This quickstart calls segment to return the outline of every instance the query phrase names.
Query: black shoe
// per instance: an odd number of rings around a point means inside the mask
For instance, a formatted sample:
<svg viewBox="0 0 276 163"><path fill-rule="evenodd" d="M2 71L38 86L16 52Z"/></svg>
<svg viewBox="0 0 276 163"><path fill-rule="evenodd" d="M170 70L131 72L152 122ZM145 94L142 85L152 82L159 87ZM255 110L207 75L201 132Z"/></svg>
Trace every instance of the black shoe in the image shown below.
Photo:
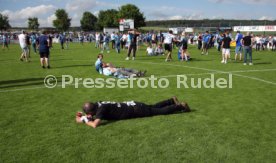
<svg viewBox="0 0 276 163"><path fill-rule="evenodd" d="M21 57L20 60L21 61L23 62L23 59Z"/></svg>
<svg viewBox="0 0 276 163"><path fill-rule="evenodd" d="M183 108L183 111L186 112L191 112L191 110L189 106L186 102L182 102L181 104Z"/></svg>
<svg viewBox="0 0 276 163"><path fill-rule="evenodd" d="M48 64L47 68L50 69L50 66Z"/></svg>
<svg viewBox="0 0 276 163"><path fill-rule="evenodd" d="M43 69L45 69L45 66L42 66Z"/></svg>

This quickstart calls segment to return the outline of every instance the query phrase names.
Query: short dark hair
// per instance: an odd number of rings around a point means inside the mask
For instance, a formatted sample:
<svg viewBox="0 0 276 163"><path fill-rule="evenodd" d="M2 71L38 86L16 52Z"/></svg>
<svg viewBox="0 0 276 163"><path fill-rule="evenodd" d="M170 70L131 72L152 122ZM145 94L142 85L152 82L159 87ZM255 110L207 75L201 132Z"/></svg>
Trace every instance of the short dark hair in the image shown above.
<svg viewBox="0 0 276 163"><path fill-rule="evenodd" d="M92 114L95 113L95 104L91 102L86 102L85 104L84 102L83 108L82 106L84 113L88 114Z"/></svg>
<svg viewBox="0 0 276 163"><path fill-rule="evenodd" d="M169 30L169 33L172 34L174 32L171 30Z"/></svg>
<svg viewBox="0 0 276 163"><path fill-rule="evenodd" d="M99 53L101 54L98 54L97 58L99 58L101 56L103 59L103 54Z"/></svg>

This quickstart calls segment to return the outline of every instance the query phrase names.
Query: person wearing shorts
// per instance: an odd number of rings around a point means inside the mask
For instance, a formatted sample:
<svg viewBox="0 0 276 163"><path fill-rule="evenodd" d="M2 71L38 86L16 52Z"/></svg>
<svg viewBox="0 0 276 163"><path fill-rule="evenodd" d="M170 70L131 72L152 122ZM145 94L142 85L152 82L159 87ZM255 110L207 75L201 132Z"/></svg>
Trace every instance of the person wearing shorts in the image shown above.
<svg viewBox="0 0 276 163"><path fill-rule="evenodd" d="M141 102L131 101L124 102L120 103L119 102L101 101L93 103L93 102L85 102L82 108L85 114L84 116L82 112L78 112L76 115L76 123L84 123L89 126L95 128L100 125L102 120L121 120L134 118L147 117L158 115L166 115L175 113L180 112L189 112L191 111L187 103L178 101L177 97L172 97L171 99L165 100L152 105L146 104Z"/></svg>
<svg viewBox="0 0 276 163"><path fill-rule="evenodd" d="M188 61L187 53L188 45L185 32L184 30L182 33L181 45L181 49L180 47L181 51L181 61L184 61L185 58L185 61Z"/></svg>
<svg viewBox="0 0 276 163"><path fill-rule="evenodd" d="M50 42L49 37L45 31L43 31L41 36L38 38L37 43L39 47L40 60L41 66L44 70L47 66L48 69L50 69L49 60L49 56L50 50L49 52Z"/></svg>
<svg viewBox="0 0 276 163"><path fill-rule="evenodd" d="M174 40L175 42L175 36L173 35L173 31L170 30L169 32L165 37L164 41L164 45L165 51L169 52L167 54L167 56L165 60L167 63L167 61L171 61L172 59L172 44Z"/></svg>
<svg viewBox="0 0 276 163"><path fill-rule="evenodd" d="M228 34L228 33L223 34L225 35L225 36L222 41L222 48L223 46L222 53L222 59L221 63L225 63L226 65L227 61L228 57L229 59L230 53L230 47L231 39Z"/></svg>
<svg viewBox="0 0 276 163"><path fill-rule="evenodd" d="M235 56L235 62L237 60L237 56L240 55L240 62L242 59L242 41L241 43L243 36L240 32L241 31L238 31L235 39L236 43Z"/></svg>
<svg viewBox="0 0 276 163"><path fill-rule="evenodd" d="M28 61L29 63L28 54L28 48L26 42L26 35L25 31L21 31L23 32L19 35L18 36L19 43L22 50L21 56L20 59L22 62L24 57L27 63Z"/></svg>
<svg viewBox="0 0 276 163"><path fill-rule="evenodd" d="M206 31L202 39L202 45L203 43L202 48L202 56L203 54L208 55L209 43L210 45L211 38L211 34L210 36L209 31Z"/></svg>

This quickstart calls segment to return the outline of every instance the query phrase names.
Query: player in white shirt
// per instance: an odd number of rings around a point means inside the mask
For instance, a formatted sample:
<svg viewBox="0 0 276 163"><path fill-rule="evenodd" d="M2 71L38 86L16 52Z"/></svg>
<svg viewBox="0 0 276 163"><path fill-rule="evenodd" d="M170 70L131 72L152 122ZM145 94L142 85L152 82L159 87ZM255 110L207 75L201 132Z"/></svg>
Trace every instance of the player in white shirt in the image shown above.
<svg viewBox="0 0 276 163"><path fill-rule="evenodd" d="M128 37L129 36L125 33L124 33L121 39L121 49L123 49L124 51L125 48Z"/></svg>
<svg viewBox="0 0 276 163"><path fill-rule="evenodd" d="M115 32L113 32L110 37L111 37L112 49L115 49Z"/></svg>
<svg viewBox="0 0 276 163"><path fill-rule="evenodd" d="M26 40L26 36L25 31L21 31L23 32L18 36L20 46L22 50L22 53L20 59L22 62L24 57L27 63L28 61L29 63L28 56L28 49Z"/></svg>
<svg viewBox="0 0 276 163"><path fill-rule="evenodd" d="M168 34L166 35L165 36L164 42L165 50L165 51L169 51L168 52L167 56L165 60L167 63L167 61L171 61L172 59L172 54L171 56L172 50L172 44L174 40L175 42L175 36L174 36L172 31L170 30Z"/></svg>
<svg viewBox="0 0 276 163"><path fill-rule="evenodd" d="M100 33L96 32L95 37L95 42L96 40L95 47L96 48L101 48L99 47L100 43Z"/></svg>
<svg viewBox="0 0 276 163"><path fill-rule="evenodd" d="M261 46L261 38L258 36L255 37L256 45L256 51L259 51Z"/></svg>

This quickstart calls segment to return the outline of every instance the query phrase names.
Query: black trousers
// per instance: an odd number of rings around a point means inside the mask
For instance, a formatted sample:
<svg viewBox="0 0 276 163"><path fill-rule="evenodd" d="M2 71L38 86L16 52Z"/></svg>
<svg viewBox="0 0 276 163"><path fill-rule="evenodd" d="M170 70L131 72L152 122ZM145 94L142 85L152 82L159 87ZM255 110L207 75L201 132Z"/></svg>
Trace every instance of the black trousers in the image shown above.
<svg viewBox="0 0 276 163"><path fill-rule="evenodd" d="M64 42L62 41L60 43L61 45L61 49L64 49Z"/></svg>
<svg viewBox="0 0 276 163"><path fill-rule="evenodd" d="M202 47L202 41L198 41L198 49L199 51Z"/></svg>
<svg viewBox="0 0 276 163"><path fill-rule="evenodd" d="M169 99L157 103L153 105L149 105L142 103L138 102L134 102L136 103L136 106L134 110L134 117L145 117L157 115L165 115L170 114L181 111L184 111L184 107L180 105L176 105L173 99Z"/></svg>
<svg viewBox="0 0 276 163"><path fill-rule="evenodd" d="M137 45L129 45L128 51L128 55L126 56L130 57L131 52L133 52L133 57L137 56L136 55Z"/></svg>
<svg viewBox="0 0 276 163"><path fill-rule="evenodd" d="M112 49L116 48L115 47L115 40L113 40L111 41L112 45Z"/></svg>

